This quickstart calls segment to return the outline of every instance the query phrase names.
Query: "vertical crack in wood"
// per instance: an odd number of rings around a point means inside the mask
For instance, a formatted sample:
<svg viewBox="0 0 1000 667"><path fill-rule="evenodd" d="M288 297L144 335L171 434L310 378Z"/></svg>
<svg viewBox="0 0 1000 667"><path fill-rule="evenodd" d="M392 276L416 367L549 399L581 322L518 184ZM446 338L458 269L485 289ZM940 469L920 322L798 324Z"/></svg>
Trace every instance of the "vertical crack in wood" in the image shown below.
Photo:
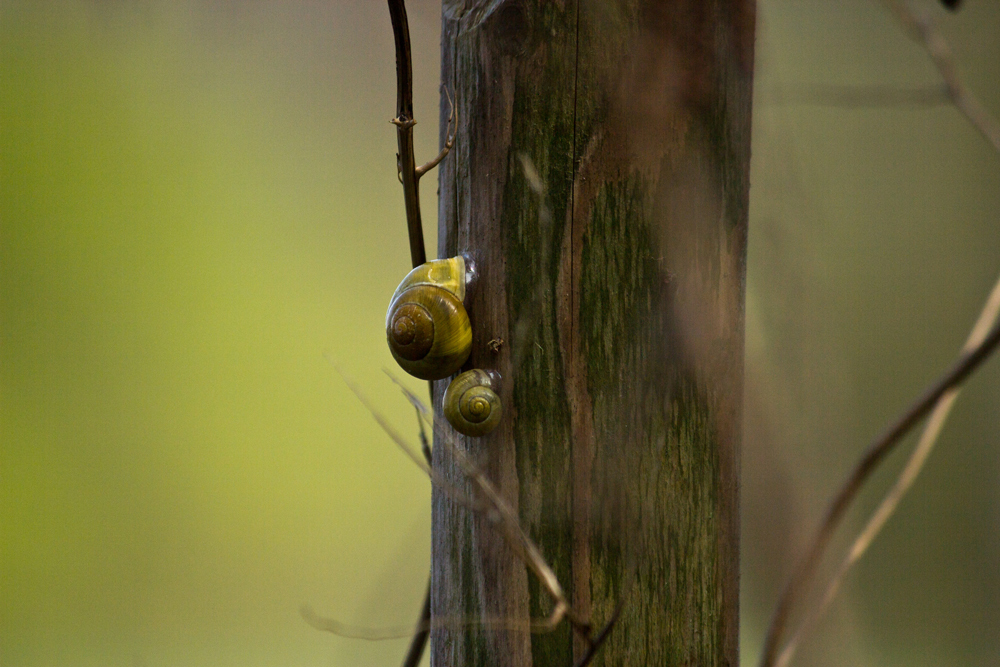
<svg viewBox="0 0 1000 667"><path fill-rule="evenodd" d="M580 618L589 624L591 611L590 568L591 530L591 476L594 454L592 409L587 383L586 363L580 346L579 323L579 274L586 214L578 222L576 207L579 172L577 135L581 2L577 1L575 9L572 160L572 181L568 211L568 232L564 237L569 243L564 242L562 266L568 265L568 281L560 292L569 298L568 311L561 320L560 334L562 349L566 351L567 400L570 412L572 465L573 470L572 491L572 603ZM584 636L573 634L573 662L580 662L591 648Z"/></svg>

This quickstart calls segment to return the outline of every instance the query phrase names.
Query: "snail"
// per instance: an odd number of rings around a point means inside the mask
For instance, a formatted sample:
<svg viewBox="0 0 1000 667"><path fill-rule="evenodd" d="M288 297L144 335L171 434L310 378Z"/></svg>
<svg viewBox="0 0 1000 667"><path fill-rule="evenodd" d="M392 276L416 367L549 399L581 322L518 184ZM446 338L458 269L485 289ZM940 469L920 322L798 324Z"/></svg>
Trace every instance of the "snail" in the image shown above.
<svg viewBox="0 0 1000 667"><path fill-rule="evenodd" d="M477 368L458 375L450 384L445 392L443 402L445 415L450 424L462 434L476 437L485 435L495 429L499 422L502 414L502 406L497 392L497 375Z"/></svg>
<svg viewBox="0 0 1000 667"><path fill-rule="evenodd" d="M453 258L428 262L413 269L400 284L393 295L386 318L387 339L393 356L405 371L421 379L430 380L445 378L459 370L469 356L472 340L469 318L463 304L467 280L467 268L465 258L458 256Z"/></svg>

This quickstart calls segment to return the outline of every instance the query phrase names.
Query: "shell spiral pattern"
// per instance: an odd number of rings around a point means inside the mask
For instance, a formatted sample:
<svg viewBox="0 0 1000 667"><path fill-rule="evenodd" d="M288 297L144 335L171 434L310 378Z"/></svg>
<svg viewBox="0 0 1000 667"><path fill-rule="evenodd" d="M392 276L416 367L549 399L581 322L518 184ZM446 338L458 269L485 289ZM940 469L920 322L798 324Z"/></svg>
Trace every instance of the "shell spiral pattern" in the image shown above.
<svg viewBox="0 0 1000 667"><path fill-rule="evenodd" d="M445 378L459 370L469 356L472 339L470 322L463 304L465 292L465 260L460 257L429 262L412 270L401 283L394 294L387 314L386 325L387 339L394 358L406 372L421 379L432 380Z"/></svg>
<svg viewBox="0 0 1000 667"><path fill-rule="evenodd" d="M485 435L494 430L500 421L502 414L502 405L496 390L495 375L479 369L474 369L460 374L451 382L444 395L444 413L449 422L456 430L465 435L476 437Z"/></svg>

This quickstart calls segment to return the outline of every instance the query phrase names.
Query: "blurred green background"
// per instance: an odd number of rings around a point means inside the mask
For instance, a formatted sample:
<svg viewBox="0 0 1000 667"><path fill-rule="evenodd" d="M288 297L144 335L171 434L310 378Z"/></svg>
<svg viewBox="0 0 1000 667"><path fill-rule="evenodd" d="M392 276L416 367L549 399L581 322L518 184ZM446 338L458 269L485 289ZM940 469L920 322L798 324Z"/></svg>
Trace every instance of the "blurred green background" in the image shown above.
<svg viewBox="0 0 1000 667"><path fill-rule="evenodd" d="M429 560L429 482L395 450L324 357L334 358L405 433L413 433L413 412L380 370L392 366L383 335L384 305L409 264L402 200L394 169L394 59L389 18L383 2L94 1L0 3L0 663L5 667L61 665L392 665L401 660L406 640L372 643L329 636L307 627L296 611L303 602L351 624L378 626L412 624L421 601ZM763 1L759 13L748 285L742 625L744 662L754 664L777 589L830 494L868 440L955 356L1000 270L1000 158L951 107L832 108L809 99L813 83L919 88L938 81L924 52L905 37L878 2ZM800 664L1000 664L1000 363L993 359L969 383L927 469L800 657ZM970 0L954 17L927 3L954 45L963 76L992 112L1000 116L1000 4ZM415 60L417 159L436 153L439 4L422 0L408 2ZM424 187L424 216L432 250L435 211L432 180ZM883 489L903 460L896 455L874 485ZM861 504L875 506L877 488Z"/></svg>

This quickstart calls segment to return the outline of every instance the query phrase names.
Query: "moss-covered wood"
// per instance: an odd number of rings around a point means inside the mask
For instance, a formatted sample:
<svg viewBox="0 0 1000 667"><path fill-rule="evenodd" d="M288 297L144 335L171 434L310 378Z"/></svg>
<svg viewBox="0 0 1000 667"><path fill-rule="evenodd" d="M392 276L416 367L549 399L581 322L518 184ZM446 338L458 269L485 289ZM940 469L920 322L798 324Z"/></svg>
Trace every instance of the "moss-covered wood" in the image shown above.
<svg viewBox="0 0 1000 667"><path fill-rule="evenodd" d="M577 608L599 628L623 596L629 596L623 613L594 665L737 665L739 444L743 351L743 322L754 10L749 0L444 1L442 78L455 103L459 123L455 147L440 171L439 256L467 254L480 274L468 300L474 336L468 367L499 370L506 416L497 431L483 439L458 438L516 508ZM432 630L432 665L573 665L586 648L565 623L549 635L528 634L529 619L547 616L552 603L493 526L435 489L433 501L432 608L435 619L485 620L484 626L447 623ZM435 467L467 489L445 447L435 444ZM525 174L535 168L545 188L540 197ZM442 132L451 106L442 94ZM438 404L447 381L435 384Z"/></svg>

